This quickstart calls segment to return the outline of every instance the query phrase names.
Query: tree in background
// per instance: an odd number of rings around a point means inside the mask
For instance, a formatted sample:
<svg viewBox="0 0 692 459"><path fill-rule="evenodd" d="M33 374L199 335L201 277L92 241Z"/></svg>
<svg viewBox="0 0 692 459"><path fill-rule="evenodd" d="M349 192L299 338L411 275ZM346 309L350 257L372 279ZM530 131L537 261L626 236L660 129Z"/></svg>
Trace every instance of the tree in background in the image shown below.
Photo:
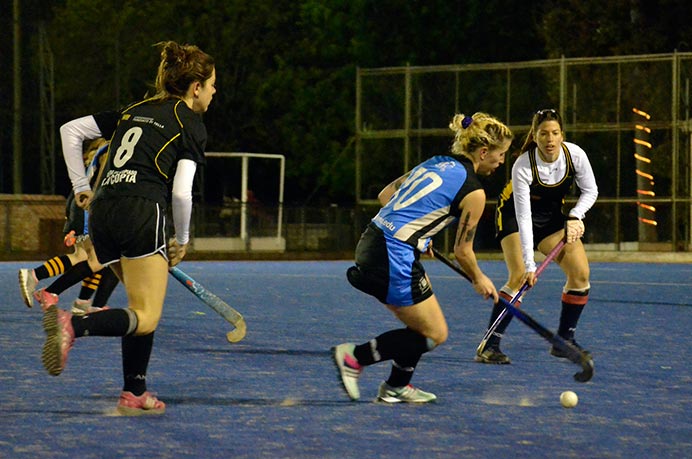
<svg viewBox="0 0 692 459"><path fill-rule="evenodd" d="M545 52L547 57L580 57L664 53L692 50L692 29L689 24L692 17L692 3L684 0L615 0L607 2L568 0L547 0L541 17L539 33L545 43Z"/></svg>
<svg viewBox="0 0 692 459"><path fill-rule="evenodd" d="M104 109L115 109L143 97L153 84L158 58L153 44L168 39L197 44L216 59L219 77L217 98L204 119L209 132L209 150L279 153L287 156L287 203L353 203L353 155L349 143L354 133L355 67L453 64L533 60L564 55L569 57L620 54L669 52L689 48L692 38L683 20L690 17L690 7L685 0L634 1L548 0L523 2L519 10L510 2L498 0L467 0L463 2L432 0L209 0L202 2L175 0L142 2L130 0L63 0L53 1L27 0L23 15L26 29L36 17L47 22L55 64L56 123ZM29 72L24 83L25 92L37 86L35 53L24 51ZM0 68L11 68L11 39L1 41ZM27 108L27 127L36 126L37 105ZM5 134L0 137L0 153L4 159L12 150ZM69 187L65 171L60 169L58 183L65 194ZM8 85L3 86L0 99L9 108ZM24 156L35 165L37 154L30 151ZM11 109L2 110L3 126ZM27 138L37 138L36 133L26 132ZM4 14L0 25L9 25ZM38 185L25 191L38 192Z"/></svg>

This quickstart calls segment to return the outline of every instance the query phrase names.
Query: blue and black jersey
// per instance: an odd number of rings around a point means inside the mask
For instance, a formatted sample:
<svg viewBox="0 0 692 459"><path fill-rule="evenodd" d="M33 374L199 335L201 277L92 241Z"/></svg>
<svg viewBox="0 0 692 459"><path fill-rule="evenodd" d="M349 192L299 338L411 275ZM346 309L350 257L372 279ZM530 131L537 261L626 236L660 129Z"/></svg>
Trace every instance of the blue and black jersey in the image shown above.
<svg viewBox="0 0 692 459"><path fill-rule="evenodd" d="M371 221L387 236L402 241L416 248L421 252L427 250L430 238L459 218L460 214L459 205L466 195L482 187L474 171L472 162L465 158L457 159L453 157L439 155L424 161L413 169L401 187Z"/></svg>

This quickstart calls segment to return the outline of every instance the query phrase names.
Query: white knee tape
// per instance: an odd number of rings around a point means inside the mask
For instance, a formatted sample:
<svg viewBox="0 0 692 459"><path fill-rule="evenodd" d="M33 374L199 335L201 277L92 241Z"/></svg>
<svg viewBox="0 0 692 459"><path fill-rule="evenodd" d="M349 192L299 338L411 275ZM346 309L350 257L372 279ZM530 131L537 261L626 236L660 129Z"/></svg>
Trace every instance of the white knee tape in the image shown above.
<svg viewBox="0 0 692 459"><path fill-rule="evenodd" d="M586 287L582 288L568 288L566 283L564 287L563 288L563 293L574 292L588 292L590 289L590 282Z"/></svg>
<svg viewBox="0 0 692 459"><path fill-rule="evenodd" d="M430 351L437 347L437 343L436 343L430 338L426 338L426 342L428 351Z"/></svg>

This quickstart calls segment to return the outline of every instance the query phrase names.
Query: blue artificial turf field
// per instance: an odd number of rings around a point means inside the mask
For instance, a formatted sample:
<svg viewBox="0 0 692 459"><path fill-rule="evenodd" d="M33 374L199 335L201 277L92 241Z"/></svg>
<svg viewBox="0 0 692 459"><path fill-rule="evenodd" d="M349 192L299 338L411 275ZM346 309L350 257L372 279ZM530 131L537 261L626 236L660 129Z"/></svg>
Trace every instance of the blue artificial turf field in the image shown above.
<svg viewBox="0 0 692 459"><path fill-rule="evenodd" d="M413 383L438 395L437 403L418 406L373 404L378 385L389 373L389 362L367 368L361 379L362 401L350 402L339 385L329 347L345 341L363 342L399 324L381 304L350 287L344 275L348 262L184 262L180 267L245 315L248 327L246 339L234 345L224 339L231 327L171 277L164 314L158 330L148 378L149 388L167 403L167 413L161 417L129 418L111 416L121 387L119 338L84 338L77 341L62 376L51 377L41 368L40 355L43 338L40 308L27 309L19 298L16 271L37 263L0 263L1 286L0 379L0 457L5 458L346 458L673 458L692 457L692 371L688 362L692 340L692 266L681 264L640 264L592 263L592 295L577 332L578 341L593 353L597 371L592 381L582 385L571 378L580 367L548 355L549 344L516 319L510 326L502 346L514 363L505 367L473 363L473 355L486 327L491 304L476 295L469 284L444 265L433 260L424 262L450 325L449 341L421 359ZM524 309L550 330L556 330L563 275L553 264L525 298ZM482 261L483 269L500 287L507 271L502 261ZM581 399L575 409L562 409L558 397L563 390L575 390ZM110 302L113 307L125 306L123 287L118 287ZM68 306L77 295L77 286L61 295L61 305Z"/></svg>

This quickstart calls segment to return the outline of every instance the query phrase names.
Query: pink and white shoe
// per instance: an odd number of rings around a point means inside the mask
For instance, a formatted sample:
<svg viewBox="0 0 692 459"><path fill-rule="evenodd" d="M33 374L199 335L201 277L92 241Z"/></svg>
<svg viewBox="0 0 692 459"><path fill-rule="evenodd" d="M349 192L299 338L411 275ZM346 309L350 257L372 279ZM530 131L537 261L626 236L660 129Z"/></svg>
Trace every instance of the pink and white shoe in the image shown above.
<svg viewBox="0 0 692 459"><path fill-rule="evenodd" d="M43 319L43 327L46 334L46 340L43 347L42 360L44 366L50 375L57 376L62 372L66 364L68 355L75 341L75 334L71 322L72 314L57 308L55 305L50 305L45 311Z"/></svg>
<svg viewBox="0 0 692 459"><path fill-rule="evenodd" d="M154 394L147 391L140 396L136 396L131 392L127 391L123 391L120 396L119 402L116 410L120 415L127 416L154 415L164 414L165 410L165 403L157 399Z"/></svg>
<svg viewBox="0 0 692 459"><path fill-rule="evenodd" d="M344 389L348 395L353 400L357 400L361 397L358 385L358 380L364 368L359 364L353 353L356 344L351 343L344 343L332 348L334 361L339 373L340 378Z"/></svg>
<svg viewBox="0 0 692 459"><path fill-rule="evenodd" d="M34 298L39 302L43 311L46 312L48 308L57 304L59 300L59 296L53 293L48 292L45 288L37 290L33 293Z"/></svg>

